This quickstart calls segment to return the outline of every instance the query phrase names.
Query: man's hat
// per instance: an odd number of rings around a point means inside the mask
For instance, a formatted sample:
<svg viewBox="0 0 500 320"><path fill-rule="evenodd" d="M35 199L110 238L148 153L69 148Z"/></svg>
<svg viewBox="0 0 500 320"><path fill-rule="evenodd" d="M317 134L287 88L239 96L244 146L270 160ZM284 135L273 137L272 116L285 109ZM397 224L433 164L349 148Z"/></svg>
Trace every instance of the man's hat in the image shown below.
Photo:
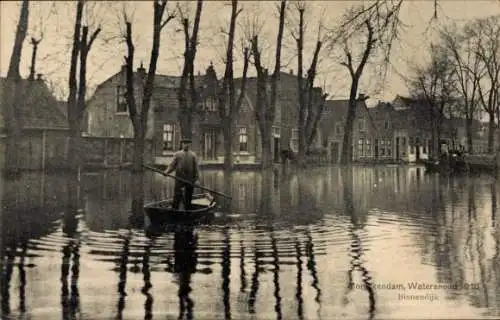
<svg viewBox="0 0 500 320"><path fill-rule="evenodd" d="M190 143L193 141L188 137L184 137L181 139L181 143Z"/></svg>

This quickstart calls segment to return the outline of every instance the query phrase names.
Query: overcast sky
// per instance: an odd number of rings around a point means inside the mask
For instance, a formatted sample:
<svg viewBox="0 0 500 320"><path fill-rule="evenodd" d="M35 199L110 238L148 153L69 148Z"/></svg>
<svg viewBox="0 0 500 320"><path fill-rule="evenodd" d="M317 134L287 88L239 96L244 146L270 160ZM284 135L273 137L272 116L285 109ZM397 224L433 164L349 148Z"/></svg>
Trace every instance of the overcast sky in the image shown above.
<svg viewBox="0 0 500 320"><path fill-rule="evenodd" d="M471 19L500 13L500 0L439 1L438 21L433 21L434 1L416 1L406 0L400 17L406 25L403 36L394 49L392 59L392 67L380 93L374 94L374 90L380 83L380 79L373 76L369 69L364 76L361 91L371 94L374 99L391 100L398 94L407 94L406 84L400 75L407 75L408 63L417 63L425 60L425 51L433 35L431 27L454 20L461 23ZM121 37L123 26L123 11L125 10L133 23L136 51L136 68L142 60L147 68L151 48L152 20L152 4L148 1L135 2L131 1L123 2L115 1L88 4L85 19L91 30L100 24L103 30L90 53L89 62L89 86L93 88L118 71L123 63L126 49ZM23 76L28 76L32 49L29 43L31 36L40 37L43 30L43 39L39 46L38 54L37 71L53 84L59 95L65 98L72 36L76 4L72 2L31 1L29 33L22 54L21 72ZM196 70L203 72L212 60L219 75L223 73L224 36L219 30L228 26L230 8L225 1L207 1L204 5L200 35L200 43L196 60ZM309 63L317 35L317 28L320 21L328 28L333 29L346 8L363 3L359 1L307 1L308 41L306 45L306 70ZM265 59L272 57L277 21L276 3L269 1L256 2L240 1L243 10L238 20L241 24L238 37L242 39L247 22L257 18L263 25L262 38L265 45L263 54ZM175 19L169 23L163 31L160 56L157 69L160 74L179 75L182 64L183 42L179 21ZM320 65L317 85L322 86L336 99L348 96L348 71L339 65L338 55L325 47ZM2 1L0 5L0 19L1 41L0 70L2 76L6 76L21 2ZM297 69L293 40L287 28L285 35L283 70ZM191 16L194 12L194 3L182 2L181 5ZM173 13L177 2L169 1L169 8ZM238 53L236 64L239 68L241 60ZM270 70L273 63L266 63ZM255 72L251 65L251 76ZM242 71L237 67L237 75ZM238 52L241 46L238 40ZM324 28L323 36L327 35Z"/></svg>

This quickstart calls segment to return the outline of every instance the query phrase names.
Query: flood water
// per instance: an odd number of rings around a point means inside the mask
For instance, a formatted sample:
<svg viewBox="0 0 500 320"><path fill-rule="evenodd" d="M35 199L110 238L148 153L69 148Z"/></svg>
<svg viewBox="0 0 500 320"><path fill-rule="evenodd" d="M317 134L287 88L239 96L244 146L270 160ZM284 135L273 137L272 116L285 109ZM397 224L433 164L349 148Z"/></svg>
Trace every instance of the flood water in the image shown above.
<svg viewBox="0 0 500 320"><path fill-rule="evenodd" d="M60 175L25 174L19 182L2 182L1 241L2 258L1 309L5 319L298 319L373 319L500 318L500 225L497 216L498 183L490 176L452 177L424 174L423 169L413 166L380 167L318 168L299 173L279 172L264 176L254 172L238 172L228 176L218 171L203 171L202 184L233 195L232 201L223 201L215 219L208 224L162 234L155 238L147 238L141 228L130 228L133 182L128 172L103 172L82 175L78 185L78 210L75 215L67 212L68 177ZM146 202L172 196L172 181L152 172L146 178Z"/></svg>

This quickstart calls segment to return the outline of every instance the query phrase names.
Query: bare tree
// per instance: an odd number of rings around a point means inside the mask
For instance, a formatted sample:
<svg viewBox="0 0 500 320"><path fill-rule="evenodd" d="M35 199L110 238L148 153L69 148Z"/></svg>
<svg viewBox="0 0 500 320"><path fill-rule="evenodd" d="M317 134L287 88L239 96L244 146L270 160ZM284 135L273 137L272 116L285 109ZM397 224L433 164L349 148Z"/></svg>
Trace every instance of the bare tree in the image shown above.
<svg viewBox="0 0 500 320"><path fill-rule="evenodd" d="M189 19L179 5L178 7L178 11L180 15L183 33L184 33L185 46L184 51L184 62L178 94L179 108L179 120L181 127L181 136L191 138L192 136L193 114L198 110L196 110L199 100L199 93L195 81L194 66L197 50L199 29L203 5L203 0L198 0L192 30L190 35Z"/></svg>
<svg viewBox="0 0 500 320"><path fill-rule="evenodd" d="M451 62L456 80L456 90L461 94L462 98L459 104L460 108L459 113L465 116L465 125L466 131L468 152L473 154L473 134L472 130L473 122L478 110L478 105L479 83L484 74L484 68L479 55L476 54L478 41L469 30L469 26L466 26L460 30L455 26L452 30L444 29L441 32L441 38L442 44L451 57Z"/></svg>
<svg viewBox="0 0 500 320"><path fill-rule="evenodd" d="M22 95L22 81L19 68L22 54L23 44L27 34L29 13L29 2L24 0L21 7L19 20L17 26L13 49L10 60L4 91L4 120L7 137L6 141L5 164L5 170L4 172L7 177L12 176L16 176L19 170L20 154L19 146L21 137L22 121L19 111L19 106Z"/></svg>
<svg viewBox="0 0 500 320"><path fill-rule="evenodd" d="M351 80L348 109L345 126L341 159L341 163L345 164L352 161L352 152L353 126L356 115L356 108L358 101L357 96L361 77L366 65L377 57L383 59L377 63L387 66L390 59L392 46L395 39L397 39L400 26L399 13L403 0L395 2L387 0L379 0L367 7L363 6L352 8L345 16L341 23L339 29L334 32L331 38L331 43L333 47L340 43L343 48L345 59L341 64L348 70ZM355 54L350 42L357 39L357 35L362 35L366 38L363 42L363 48L359 56Z"/></svg>
<svg viewBox="0 0 500 320"><path fill-rule="evenodd" d="M430 63L421 67L416 67L414 71L414 78L409 81L409 89L413 96L418 100L423 102L427 108L427 112L425 115L426 122L430 124L432 146L431 155L435 157L439 154L440 145L439 145L444 117L445 108L448 104L453 103L456 99L453 95L456 86L452 61L443 48L435 45L431 44L431 59Z"/></svg>
<svg viewBox="0 0 500 320"><path fill-rule="evenodd" d="M153 37L149 67L146 79L136 79L134 76L134 67L133 67L135 48L132 38L133 31L132 24L125 15L127 56L125 57L126 69L126 99L130 118L133 126L134 134L134 149L133 172L143 173L143 169L146 136L150 106L153 92L160 44L160 34L162 30L174 17L174 15L168 15L164 21L163 17L167 4L167 0L153 2L154 11L153 24ZM143 91L140 109L137 105L135 94L139 91L136 87L136 83L140 83L144 87L138 88Z"/></svg>
<svg viewBox="0 0 500 320"><path fill-rule="evenodd" d="M270 77L268 69L264 67L261 58L261 48L259 44L259 39L258 30L254 29L251 41L252 54L254 59L254 64L257 74L257 99L255 109L256 117L261 135L262 158L261 159L262 167L266 169L272 166L271 136L272 132L272 127L275 120L277 95L278 91L278 83L281 65L281 56L286 6L286 0L282 0L279 9L278 33L276 42L275 61L274 71Z"/></svg>
<svg viewBox="0 0 500 320"><path fill-rule="evenodd" d="M86 105L85 97L87 88L87 78L86 74L87 66L87 59L93 43L101 31L101 27L97 27L89 37L89 26L86 25L82 26L82 19L85 2L84 0L79 0L77 3L75 23L70 64L69 81L69 94L67 102L67 112L69 131L68 158L68 162L70 170L78 170L81 158L79 154L82 147L81 134L82 127L82 122ZM77 79L77 68L79 69L78 80Z"/></svg>
<svg viewBox="0 0 500 320"><path fill-rule="evenodd" d="M483 19L479 19L470 26L469 32L473 34L477 37L478 44L476 53L480 58L486 69L486 76L480 80L478 85L479 97L481 104L488 115L489 119L488 142L488 153L494 153L494 136L496 127L495 122L496 115L500 113L499 109L500 99L499 93L500 89L500 14Z"/></svg>
<svg viewBox="0 0 500 320"><path fill-rule="evenodd" d="M127 56L125 57L126 69L126 99L130 118L133 126L134 136L134 146L133 165L132 170L135 176L134 179L135 183L134 198L132 202L132 212L135 214L142 212L144 197L144 159L146 144L146 135L148 124L148 119L152 95L154 88L155 78L161 38L160 35L162 29L176 16L172 15L167 15L166 19L163 18L167 5L167 0L153 1L153 36L149 67L146 79L138 78L134 77L134 67L133 67L135 48L133 41L132 21L131 23L125 13L124 17L126 28L126 33L125 38L127 50ZM138 106L136 100L136 93L142 92L141 104ZM136 84L140 84L140 88L136 88Z"/></svg>
<svg viewBox="0 0 500 320"><path fill-rule="evenodd" d="M243 9L238 9L238 0L232 0L232 7L228 35L225 62L225 71L221 87L219 93L218 109L220 118L222 123L222 129L224 140L224 166L227 170L232 168L232 156L234 129L234 122L239 111L245 95L246 83L250 54L248 47L244 48L243 56L244 60L243 73L240 83L238 96L235 84L233 67L234 49L234 42L236 30L236 19Z"/></svg>
<svg viewBox="0 0 500 320"><path fill-rule="evenodd" d="M303 71L304 67L304 42L306 30L304 16L306 9L305 2L299 1L296 4L296 10L298 11L299 19L298 28L297 32L291 31L292 36L295 40L297 48L297 61L298 65L297 78L298 112L297 123L299 137L299 141L297 161L300 166L305 165L305 157L309 149L315 138L317 125L322 114L322 110L326 97L314 87L314 82L316 78L319 55L323 44L321 37L321 32L322 26L320 22L318 29L318 36L315 47L311 64L307 72L307 77L304 77Z"/></svg>

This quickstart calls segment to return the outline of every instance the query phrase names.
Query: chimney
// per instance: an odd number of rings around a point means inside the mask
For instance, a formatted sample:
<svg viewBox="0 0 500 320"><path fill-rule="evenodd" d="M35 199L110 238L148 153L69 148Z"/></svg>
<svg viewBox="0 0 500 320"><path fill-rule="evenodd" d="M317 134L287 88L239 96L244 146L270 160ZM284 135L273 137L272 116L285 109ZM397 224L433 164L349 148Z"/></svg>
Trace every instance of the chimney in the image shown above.
<svg viewBox="0 0 500 320"><path fill-rule="evenodd" d="M126 74L127 65L125 64L121 66L121 71L120 72L124 74Z"/></svg>
<svg viewBox="0 0 500 320"><path fill-rule="evenodd" d="M43 76L41 73L38 73L37 76L37 80L39 81L43 81L42 75Z"/></svg>
<svg viewBox="0 0 500 320"><path fill-rule="evenodd" d="M294 75L293 69L290 69L289 71L290 75Z"/></svg>
<svg viewBox="0 0 500 320"><path fill-rule="evenodd" d="M365 100L365 94L363 93L359 93L358 100L362 101Z"/></svg>
<svg viewBox="0 0 500 320"><path fill-rule="evenodd" d="M146 71L143 65L143 63L141 60L141 64L140 66L137 70L137 72L141 78L144 78L146 74Z"/></svg>

